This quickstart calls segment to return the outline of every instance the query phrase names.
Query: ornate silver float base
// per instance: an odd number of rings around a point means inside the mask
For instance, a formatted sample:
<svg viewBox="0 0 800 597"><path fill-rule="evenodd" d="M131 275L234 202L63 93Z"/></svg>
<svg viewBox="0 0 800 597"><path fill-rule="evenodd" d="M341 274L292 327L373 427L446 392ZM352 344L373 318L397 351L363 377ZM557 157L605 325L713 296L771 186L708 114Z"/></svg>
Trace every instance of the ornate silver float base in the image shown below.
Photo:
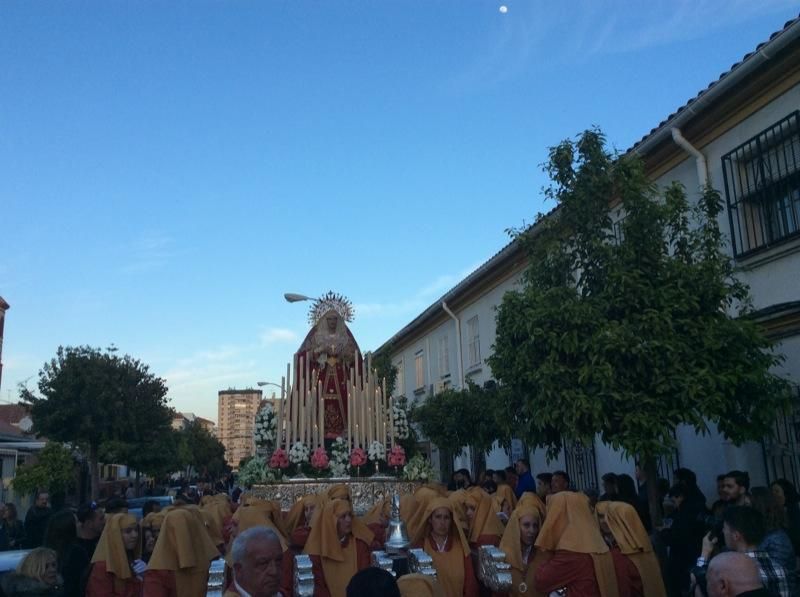
<svg viewBox="0 0 800 597"><path fill-rule="evenodd" d="M294 503L304 495L317 494L323 494L333 485L343 483L349 484L353 502L353 507L355 514L360 515L364 514L378 501L391 496L396 490L401 495L412 493L421 486L421 482L414 482L404 481L393 478L380 479L368 478L348 478L344 480L327 478L302 480L292 479L280 483L265 485L254 485L248 493L264 499L273 500L279 502L283 510L289 510Z"/></svg>

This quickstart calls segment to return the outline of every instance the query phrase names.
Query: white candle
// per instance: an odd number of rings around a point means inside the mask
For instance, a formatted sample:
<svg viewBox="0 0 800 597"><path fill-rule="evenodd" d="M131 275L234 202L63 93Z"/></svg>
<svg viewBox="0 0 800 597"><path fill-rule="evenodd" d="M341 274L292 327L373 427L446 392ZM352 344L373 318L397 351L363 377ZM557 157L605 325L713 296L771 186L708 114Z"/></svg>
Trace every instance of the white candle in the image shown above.
<svg viewBox="0 0 800 597"><path fill-rule="evenodd" d="M300 402L299 407L299 411L300 417L299 417L298 440L305 443L305 389L306 385L305 372L306 369L305 364L305 355L300 358L300 377L301 379L299 395Z"/></svg>
<svg viewBox="0 0 800 597"><path fill-rule="evenodd" d="M319 433L320 445L324 448L325 436L325 426L324 422L325 410L325 403L324 394L321 390L321 383L318 382L317 389L317 399L319 406Z"/></svg>
<svg viewBox="0 0 800 597"><path fill-rule="evenodd" d="M393 407L393 396L389 396L389 416L390 438L390 444L394 444L394 436L395 428L394 430Z"/></svg>
<svg viewBox="0 0 800 597"><path fill-rule="evenodd" d="M300 418L300 393L301 381L299 363L300 365L299 355L296 354L294 360L293 383L293 406L292 419L293 435L292 440L294 444L299 440Z"/></svg>
<svg viewBox="0 0 800 597"><path fill-rule="evenodd" d="M352 417L353 413L351 399L351 395L349 379L346 384L347 393L346 402L347 410L348 414L347 421L347 439L348 445L352 444Z"/></svg>

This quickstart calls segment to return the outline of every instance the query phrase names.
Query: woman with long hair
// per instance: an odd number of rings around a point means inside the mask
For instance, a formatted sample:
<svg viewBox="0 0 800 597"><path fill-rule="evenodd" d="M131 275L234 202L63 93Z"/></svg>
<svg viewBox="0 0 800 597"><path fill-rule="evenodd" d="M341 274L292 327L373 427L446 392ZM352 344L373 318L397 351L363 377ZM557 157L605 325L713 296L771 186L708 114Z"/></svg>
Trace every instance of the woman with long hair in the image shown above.
<svg viewBox="0 0 800 597"><path fill-rule="evenodd" d="M647 533L635 508L626 502L612 501L597 503L596 510L600 530L610 549L616 573L620 595L629 595L633 597L666 597L666 591L661 574L660 566Z"/></svg>
<svg viewBox="0 0 800 597"><path fill-rule="evenodd" d="M4 594L10 597L60 597L64 594L61 588L62 580L58 572L57 556L54 550L48 548L40 547L32 550L18 565L15 572L4 576L0 582Z"/></svg>
<svg viewBox="0 0 800 597"><path fill-rule="evenodd" d="M781 478L776 480L771 484L770 488L779 506L783 509L786 516L786 530L790 538L796 554L800 555L800 495L792 483L785 479Z"/></svg>
<svg viewBox="0 0 800 597"><path fill-rule="evenodd" d="M92 559L92 566L86 590L86 597L138 597L142 595L143 583L143 575L147 565L140 559L139 526L135 517L129 514L112 514L108 518Z"/></svg>
<svg viewBox="0 0 800 597"><path fill-rule="evenodd" d="M371 566L371 557L369 547L373 539L373 533L359 520L353 516L351 503L343 499L333 499L326 502L314 515L310 533L303 552L311 557L315 585L314 596L319 597L345 597L348 583L357 572Z"/></svg>
<svg viewBox="0 0 800 597"><path fill-rule="evenodd" d="M515 508L510 516L500 543L499 547L506 555L506 559L511 568L512 584L508 594L511 597L519 597L523 595L534 597L541 597L544 595L537 592L534 587L534 578L536 570L546 557L544 552L536 549L535 545L542 523L542 518L539 509L529 505Z"/></svg>
<svg viewBox="0 0 800 597"><path fill-rule="evenodd" d="M789 536L786 531L787 523L785 510L779 504L771 490L766 487L753 487L750 492L751 498L751 506L763 514L766 532L764 538L758 547L759 551L767 552L773 560L783 566L790 581L790 588L794 588L797 565L796 554Z"/></svg>
<svg viewBox="0 0 800 597"><path fill-rule="evenodd" d="M430 555L437 573L437 577L446 597L478 597L479 587L473 568L470 549L467 539L455 518L455 509L450 499L438 497L428 501L424 514L424 524L418 531L413 543Z"/></svg>

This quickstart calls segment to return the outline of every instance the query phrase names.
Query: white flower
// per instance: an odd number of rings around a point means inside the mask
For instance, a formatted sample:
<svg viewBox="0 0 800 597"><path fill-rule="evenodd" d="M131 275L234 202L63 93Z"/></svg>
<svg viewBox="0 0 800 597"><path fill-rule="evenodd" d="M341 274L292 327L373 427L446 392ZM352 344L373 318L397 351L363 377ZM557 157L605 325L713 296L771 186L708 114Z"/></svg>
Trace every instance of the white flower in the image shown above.
<svg viewBox="0 0 800 597"><path fill-rule="evenodd" d="M268 402L259 412L256 416L254 430L254 441L258 447L271 447L275 442L277 435L277 424L276 417L271 405Z"/></svg>
<svg viewBox="0 0 800 597"><path fill-rule="evenodd" d="M349 448L347 443L342 436L336 438L332 446L331 451L330 466L331 472L334 477L342 477L348 475L349 465Z"/></svg>
<svg viewBox="0 0 800 597"><path fill-rule="evenodd" d="M375 461L381 460L385 460L386 454L386 450L384 445L380 441L375 440L369 445L368 452L368 456L370 460Z"/></svg>
<svg viewBox="0 0 800 597"><path fill-rule="evenodd" d="M407 415L406 411L399 405L394 405L392 409L392 423L394 427L395 434L398 439L407 439L409 436L409 431Z"/></svg>
<svg viewBox="0 0 800 597"><path fill-rule="evenodd" d="M403 478L407 480L414 481L420 480L425 481L432 479L434 477L432 468L429 462L423 458L422 454L417 454L409 460L403 470Z"/></svg>
<svg viewBox="0 0 800 597"><path fill-rule="evenodd" d="M289 461L293 464L300 464L308 461L310 453L309 448L299 441L296 441L291 447L288 455Z"/></svg>

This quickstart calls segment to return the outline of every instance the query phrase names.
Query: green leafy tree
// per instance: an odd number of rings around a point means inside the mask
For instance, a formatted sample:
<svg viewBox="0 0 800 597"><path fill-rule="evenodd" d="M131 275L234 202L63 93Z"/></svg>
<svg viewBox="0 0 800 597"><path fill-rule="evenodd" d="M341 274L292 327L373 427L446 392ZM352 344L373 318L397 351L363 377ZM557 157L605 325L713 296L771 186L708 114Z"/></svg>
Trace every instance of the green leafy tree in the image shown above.
<svg viewBox="0 0 800 597"><path fill-rule="evenodd" d="M563 437L589 444L598 433L605 443L643 461L649 479L656 478L656 459L674 448L676 426L687 425L704 434L710 421L734 443L759 439L769 432L775 415L787 406L786 384L770 372L781 360L755 323L747 318L749 289L736 278L717 223L723 207L719 192L706 188L695 207L690 205L683 187L676 183L661 191L646 178L642 161L634 157L610 155L600 131L592 130L552 148L546 170L554 183L546 192L559 206L530 229L513 232L528 250L530 264L520 290L507 293L498 309L496 343L488 362L503 388L502 426L536 446L548 448L551 455L563 447ZM611 219L609 201L619 199L626 217L615 226ZM655 483L649 483L651 513L657 518Z"/></svg>
<svg viewBox="0 0 800 597"><path fill-rule="evenodd" d="M45 490L52 494L63 494L74 488L76 483L76 462L71 450L58 442L51 441L39 452L35 463L22 465L17 470L12 485L15 491L21 494L30 494L38 490Z"/></svg>
<svg viewBox="0 0 800 597"><path fill-rule="evenodd" d="M490 450L495 440L508 445L510 436L504 436L496 415L497 394L495 389L485 389L469 382L467 387L459 390L451 388L429 397L424 401L413 406L409 414L412 421L418 424L423 434L436 445L456 452L469 446L474 454L482 454Z"/></svg>
<svg viewBox="0 0 800 597"><path fill-rule="evenodd" d="M83 346L79 347L59 347L55 358L45 364L39 374L38 395L26 388L21 388L21 398L30 405L35 432L56 440L76 444L87 452L91 474L93 500L99 496L99 472L98 465L101 448L106 444L118 446L146 436L148 432L144 427L153 421L152 415L162 412L166 404L166 387L163 380L151 374L147 366L128 355L119 356L113 348L105 351L95 348ZM150 449L146 445L136 444L140 450ZM136 419L145 416L145 420Z"/></svg>
<svg viewBox="0 0 800 597"><path fill-rule="evenodd" d="M198 474L204 477L216 478L222 476L227 470L225 459L225 449L222 443L198 422L190 422L180 433L179 458L184 466L193 468Z"/></svg>
<svg viewBox="0 0 800 597"><path fill-rule="evenodd" d="M386 380L386 390L388 396L393 396L396 385L398 371L397 367L391 362L392 345L387 345L380 351L375 352L372 356L372 366L379 380Z"/></svg>
<svg viewBox="0 0 800 597"><path fill-rule="evenodd" d="M143 474L158 478L162 478L181 469L183 465L180 460L179 454L180 434L169 426L165 428L153 428L152 432L144 433L138 437L129 437L124 441L113 441L105 442L101 447L101 460L108 462L124 463L136 470L137 478L136 488L139 488L138 479L139 475Z"/></svg>

